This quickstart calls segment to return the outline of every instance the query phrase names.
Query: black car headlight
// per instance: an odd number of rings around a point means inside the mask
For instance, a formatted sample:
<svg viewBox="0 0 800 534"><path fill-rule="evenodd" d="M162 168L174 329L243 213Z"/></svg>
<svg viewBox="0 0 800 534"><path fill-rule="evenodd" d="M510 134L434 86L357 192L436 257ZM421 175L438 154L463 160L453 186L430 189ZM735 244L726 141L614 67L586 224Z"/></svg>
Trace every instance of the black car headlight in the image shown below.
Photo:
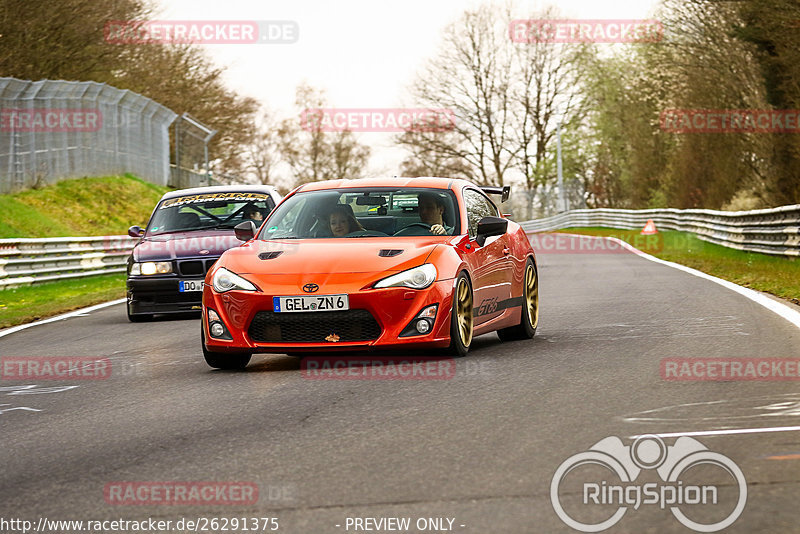
<svg viewBox="0 0 800 534"><path fill-rule="evenodd" d="M131 263L130 275L143 275L166 274L173 272L172 262L153 262Z"/></svg>

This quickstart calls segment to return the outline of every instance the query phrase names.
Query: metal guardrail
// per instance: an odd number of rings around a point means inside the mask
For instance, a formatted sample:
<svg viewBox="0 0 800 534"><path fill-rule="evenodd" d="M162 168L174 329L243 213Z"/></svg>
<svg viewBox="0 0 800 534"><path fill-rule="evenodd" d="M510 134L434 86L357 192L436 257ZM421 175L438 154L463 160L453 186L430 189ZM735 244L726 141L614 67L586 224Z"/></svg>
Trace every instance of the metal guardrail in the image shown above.
<svg viewBox="0 0 800 534"><path fill-rule="evenodd" d="M520 223L526 232L542 232L571 227L599 226L626 229L641 229L651 218L659 229L693 232L702 240L740 250L790 257L800 256L800 204L771 209L736 212L705 210L654 209L646 210L592 209L573 210L552 217ZM137 240L127 236L99 236L32 239L0 239L0 289L49 281L120 272L125 272L127 257Z"/></svg>
<svg viewBox="0 0 800 534"><path fill-rule="evenodd" d="M780 256L793 257L800 256L800 204L768 209L732 212L698 209L663 209L629 210L603 208L574 210L551 217L520 223L525 232L542 232L572 227L605 227L627 229L641 229L650 218L659 229L674 230L694 233L702 240L734 249Z"/></svg>
<svg viewBox="0 0 800 534"><path fill-rule="evenodd" d="M97 237L76 237L24 239L0 239L0 289L43 282L111 273L125 272L127 258L137 239L126 236L99 236Z"/></svg>

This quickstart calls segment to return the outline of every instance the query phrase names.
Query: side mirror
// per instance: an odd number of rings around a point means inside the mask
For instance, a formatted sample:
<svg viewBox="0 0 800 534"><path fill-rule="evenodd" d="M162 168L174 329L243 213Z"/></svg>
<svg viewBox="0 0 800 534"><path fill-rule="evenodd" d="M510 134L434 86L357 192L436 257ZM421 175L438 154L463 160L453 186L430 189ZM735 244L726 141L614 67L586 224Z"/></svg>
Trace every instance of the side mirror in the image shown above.
<svg viewBox="0 0 800 534"><path fill-rule="evenodd" d="M502 218L490 216L486 216L481 219L478 224L477 231L476 241L479 246L483 246L488 237L502 235L506 233L508 225L508 220Z"/></svg>
<svg viewBox="0 0 800 534"><path fill-rule="evenodd" d="M128 230L128 235L135 238L142 237L144 234L144 229L143 229L137 225L133 225L135 226L131 226Z"/></svg>
<svg viewBox="0 0 800 534"><path fill-rule="evenodd" d="M252 220L248 220L238 224L234 228L236 238L242 241L248 241L252 239L255 235L257 228L255 224Z"/></svg>

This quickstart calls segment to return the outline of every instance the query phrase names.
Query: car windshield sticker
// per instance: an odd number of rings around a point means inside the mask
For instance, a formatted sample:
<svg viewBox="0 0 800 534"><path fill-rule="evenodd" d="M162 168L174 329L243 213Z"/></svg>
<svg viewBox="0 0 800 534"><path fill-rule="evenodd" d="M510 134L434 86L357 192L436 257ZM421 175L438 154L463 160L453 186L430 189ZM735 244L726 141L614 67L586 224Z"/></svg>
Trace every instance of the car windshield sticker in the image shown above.
<svg viewBox="0 0 800 534"><path fill-rule="evenodd" d="M233 193L219 193L191 195L170 199L162 203L160 209L188 204L199 203L223 200L236 201L252 201L267 200L270 195L259 193L231 192Z"/></svg>

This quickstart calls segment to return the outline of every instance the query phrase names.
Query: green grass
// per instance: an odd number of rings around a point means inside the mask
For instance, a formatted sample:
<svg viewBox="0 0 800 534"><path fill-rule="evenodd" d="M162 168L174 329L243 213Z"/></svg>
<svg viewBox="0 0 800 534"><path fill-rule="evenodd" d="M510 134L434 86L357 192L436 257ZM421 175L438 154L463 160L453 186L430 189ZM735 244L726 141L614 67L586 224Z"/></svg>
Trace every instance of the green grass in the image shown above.
<svg viewBox="0 0 800 534"><path fill-rule="evenodd" d="M126 292L125 285L125 274L121 273L43 283L11 289L0 290L0 329L67 312L76 309L124 297Z"/></svg>
<svg viewBox="0 0 800 534"><path fill-rule="evenodd" d="M0 195L0 238L125 235L129 226L146 223L156 203L168 189L148 183L131 175L115 177L86 178L66 180L38 189L28 190L8 195Z"/></svg>
<svg viewBox="0 0 800 534"><path fill-rule="evenodd" d="M170 189L149 183L128 174L123 176L64 180L44 187L7 195L0 195L0 238L31 238L73 236L126 235L128 227L135 224L145 225L158 199ZM50 282L10 289L0 290L0 328L16 325L125 296L125 274L113 274Z"/></svg>
<svg viewBox="0 0 800 534"><path fill-rule="evenodd" d="M661 259L681 264L752 289L765 292L800 304L800 258L788 258L741 251L702 241L695 234L683 232L669 231L659 232L660 238L649 237L644 242L638 231L603 228L569 228L558 231L563 232L602 236L615 236Z"/></svg>

